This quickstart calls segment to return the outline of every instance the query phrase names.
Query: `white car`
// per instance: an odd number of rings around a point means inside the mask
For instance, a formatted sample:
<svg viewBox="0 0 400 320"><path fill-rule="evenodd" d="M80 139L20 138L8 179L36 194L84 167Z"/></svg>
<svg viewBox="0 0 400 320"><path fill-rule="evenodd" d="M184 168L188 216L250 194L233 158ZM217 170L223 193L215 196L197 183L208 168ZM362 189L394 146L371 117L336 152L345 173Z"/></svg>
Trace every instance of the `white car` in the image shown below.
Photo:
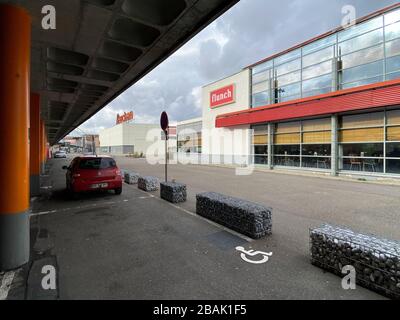
<svg viewBox="0 0 400 320"><path fill-rule="evenodd" d="M67 158L67 153L64 151L58 151L54 153L54 158Z"/></svg>

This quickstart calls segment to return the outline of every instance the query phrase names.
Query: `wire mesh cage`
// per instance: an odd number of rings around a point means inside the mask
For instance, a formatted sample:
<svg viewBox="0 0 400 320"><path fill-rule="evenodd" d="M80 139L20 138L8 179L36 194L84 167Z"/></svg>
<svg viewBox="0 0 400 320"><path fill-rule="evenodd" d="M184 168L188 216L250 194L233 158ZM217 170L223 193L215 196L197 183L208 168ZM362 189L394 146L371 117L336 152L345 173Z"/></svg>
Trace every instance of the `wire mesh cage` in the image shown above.
<svg viewBox="0 0 400 320"><path fill-rule="evenodd" d="M318 228L310 230L310 246L311 260L312 264L340 276L345 276L342 272L344 266L353 266L356 272L356 282L360 285L393 299L400 299L400 242L381 238L371 235L357 233L347 228L343 227L333 226L326 224Z"/></svg>

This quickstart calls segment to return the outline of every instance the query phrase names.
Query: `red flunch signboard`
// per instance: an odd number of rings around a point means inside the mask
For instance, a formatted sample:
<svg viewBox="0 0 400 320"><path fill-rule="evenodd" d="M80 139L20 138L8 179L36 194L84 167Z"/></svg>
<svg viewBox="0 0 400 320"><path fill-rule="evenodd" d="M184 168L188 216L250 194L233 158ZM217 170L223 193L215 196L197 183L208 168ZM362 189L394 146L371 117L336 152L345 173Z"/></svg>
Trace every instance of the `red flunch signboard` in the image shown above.
<svg viewBox="0 0 400 320"><path fill-rule="evenodd" d="M125 112L121 117L118 113L117 115L117 119L116 123L117 125L122 123L134 120L134 114L132 111L128 113Z"/></svg>
<svg viewBox="0 0 400 320"><path fill-rule="evenodd" d="M230 104L235 102L235 86L236 85L232 84L230 85L211 92L210 95L210 107L213 108L219 107L225 105Z"/></svg>

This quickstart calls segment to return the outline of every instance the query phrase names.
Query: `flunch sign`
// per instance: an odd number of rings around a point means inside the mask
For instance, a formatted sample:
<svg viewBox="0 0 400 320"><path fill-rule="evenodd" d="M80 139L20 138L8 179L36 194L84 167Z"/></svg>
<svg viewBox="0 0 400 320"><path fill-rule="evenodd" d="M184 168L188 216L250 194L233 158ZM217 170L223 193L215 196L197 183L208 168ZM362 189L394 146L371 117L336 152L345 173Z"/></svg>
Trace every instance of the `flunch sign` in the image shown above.
<svg viewBox="0 0 400 320"><path fill-rule="evenodd" d="M231 85L221 88L211 92L210 95L210 107L213 108L219 107L225 105L230 104L235 102L235 86L236 85L232 84Z"/></svg>
<svg viewBox="0 0 400 320"><path fill-rule="evenodd" d="M127 113L125 112L121 117L118 113L117 116L117 122L116 120L117 125L119 124L133 120L134 120L134 114L132 110L131 112Z"/></svg>

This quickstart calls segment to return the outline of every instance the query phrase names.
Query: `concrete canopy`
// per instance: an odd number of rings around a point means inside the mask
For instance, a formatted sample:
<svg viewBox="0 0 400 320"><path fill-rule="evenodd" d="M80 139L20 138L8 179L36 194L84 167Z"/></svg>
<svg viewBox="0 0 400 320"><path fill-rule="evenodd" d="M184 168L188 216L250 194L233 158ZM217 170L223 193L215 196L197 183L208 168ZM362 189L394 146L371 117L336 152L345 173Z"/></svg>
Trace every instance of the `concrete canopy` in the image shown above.
<svg viewBox="0 0 400 320"><path fill-rule="evenodd" d="M41 95L41 113L46 125L48 137L51 144L57 143L61 139L92 116L158 65L197 33L240 0L62 0L0 0L0 3L8 3L18 5L28 10L32 18L32 48L31 91ZM53 5L56 11L56 30L42 28L42 19L47 15L42 13L42 8L47 5Z"/></svg>

